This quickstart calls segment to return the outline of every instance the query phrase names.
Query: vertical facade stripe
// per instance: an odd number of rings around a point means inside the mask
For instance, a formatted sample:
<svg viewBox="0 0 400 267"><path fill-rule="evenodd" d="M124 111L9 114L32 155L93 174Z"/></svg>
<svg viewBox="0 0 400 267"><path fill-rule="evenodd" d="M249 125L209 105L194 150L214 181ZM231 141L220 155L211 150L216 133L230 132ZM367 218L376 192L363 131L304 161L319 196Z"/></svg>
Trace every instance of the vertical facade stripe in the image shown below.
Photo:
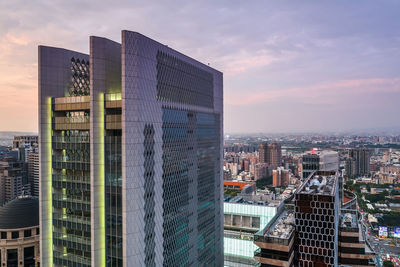
<svg viewBox="0 0 400 267"><path fill-rule="evenodd" d="M105 174L105 147L104 141L105 137L104 112L104 93L99 93L99 103L98 101L99 108L98 113L99 111L99 125L98 146L99 150L98 161L99 174L97 183L98 183L97 191L98 196L99 220L99 225L97 234L99 235L98 241L100 242L98 249L98 258L96 266L105 267Z"/></svg>
<svg viewBox="0 0 400 267"><path fill-rule="evenodd" d="M47 150L46 161L48 162L45 176L47 177L46 184L46 189L47 197L46 195L47 203L47 207L46 216L47 218L45 228L46 226L47 241L51 248L53 243L52 236L52 152L52 145L51 141L52 131L52 98L48 96L47 100L46 111L46 130L47 140L46 144ZM53 266L53 250L49 249L48 253L47 262L41 263L45 266Z"/></svg>

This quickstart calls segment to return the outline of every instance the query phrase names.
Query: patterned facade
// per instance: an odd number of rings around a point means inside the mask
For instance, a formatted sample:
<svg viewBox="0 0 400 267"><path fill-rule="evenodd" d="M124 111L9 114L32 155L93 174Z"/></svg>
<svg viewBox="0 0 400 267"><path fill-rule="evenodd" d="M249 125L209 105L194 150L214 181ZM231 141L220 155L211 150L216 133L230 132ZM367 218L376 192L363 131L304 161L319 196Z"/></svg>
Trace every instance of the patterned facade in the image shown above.
<svg viewBox="0 0 400 267"><path fill-rule="evenodd" d="M295 198L295 225L298 236L298 258L299 266L337 266L337 253L339 209L339 184L337 172L324 172L320 171L310 175L300 188L296 191Z"/></svg>
<svg viewBox="0 0 400 267"><path fill-rule="evenodd" d="M374 258L376 257L365 235L362 218L356 208L356 196L348 192L341 193L342 189L342 177L338 176L338 172L324 171L318 171L312 173L297 190L295 194L285 199L285 204L277 212L276 216L272 218L265 228L257 232L254 236L254 242L259 248L254 254L254 258L259 262L259 266L285 266L289 267L296 266L375 266Z"/></svg>
<svg viewBox="0 0 400 267"><path fill-rule="evenodd" d="M123 31L121 44L99 37L90 37L90 56L59 48L39 47L39 67L40 151L41 199L42 261L45 266L68 266L217 266L222 265L223 253L222 175L221 171L222 145L222 73L181 54L138 33Z"/></svg>

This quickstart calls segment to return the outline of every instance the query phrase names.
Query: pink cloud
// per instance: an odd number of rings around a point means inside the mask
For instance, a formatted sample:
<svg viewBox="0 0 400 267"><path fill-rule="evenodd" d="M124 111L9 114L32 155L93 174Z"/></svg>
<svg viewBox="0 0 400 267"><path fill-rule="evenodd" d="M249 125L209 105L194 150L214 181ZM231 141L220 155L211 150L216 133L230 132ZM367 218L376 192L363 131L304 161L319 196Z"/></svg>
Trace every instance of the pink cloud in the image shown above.
<svg viewBox="0 0 400 267"><path fill-rule="evenodd" d="M296 87L284 89L280 89L264 90L263 92L247 93L225 94L226 104L238 106L243 106L273 101L282 98L297 98L300 100L308 102L311 101L324 101L324 103L333 103L339 97L357 95L369 93L400 92L400 78L393 78L389 79L379 78L373 78L367 79L344 80L313 85L305 87Z"/></svg>

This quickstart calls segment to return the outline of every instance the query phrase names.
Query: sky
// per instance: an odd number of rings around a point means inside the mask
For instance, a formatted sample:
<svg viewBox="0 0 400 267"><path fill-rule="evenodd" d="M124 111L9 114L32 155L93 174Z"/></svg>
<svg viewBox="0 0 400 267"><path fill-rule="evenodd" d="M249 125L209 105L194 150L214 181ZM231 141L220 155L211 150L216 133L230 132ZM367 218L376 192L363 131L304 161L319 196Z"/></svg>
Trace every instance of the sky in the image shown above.
<svg viewBox="0 0 400 267"><path fill-rule="evenodd" d="M37 104L37 45L44 45L61 47L86 53L89 51L89 35L101 36L120 42L122 29L139 32L213 67L224 73L224 132L229 133L254 133L340 131L400 127L400 1L394 0L316 1L244 1L240 0L146 1L129 0L125 1L29 0L0 1L0 131L25 131L34 132L38 131Z"/></svg>

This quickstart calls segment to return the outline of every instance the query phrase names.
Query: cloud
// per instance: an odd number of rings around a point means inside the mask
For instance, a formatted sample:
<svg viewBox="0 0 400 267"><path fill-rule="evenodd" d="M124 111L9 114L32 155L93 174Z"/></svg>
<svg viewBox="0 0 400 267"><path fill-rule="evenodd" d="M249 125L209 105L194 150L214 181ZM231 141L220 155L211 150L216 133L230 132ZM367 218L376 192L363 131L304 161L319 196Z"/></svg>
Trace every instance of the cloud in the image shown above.
<svg viewBox="0 0 400 267"><path fill-rule="evenodd" d="M0 106L0 114L25 114L12 119L8 116L0 115L0 130L37 130L37 45L42 44L62 47L87 53L89 49L89 35L96 35L120 41L120 30L125 29L138 31L216 68L224 72L224 91L226 107L225 117L226 131L237 131L243 126L236 121L251 123L250 116L258 120L248 130L256 129L260 120L267 124L273 121L261 119L268 117L273 106L277 108L291 104L288 113L278 113L273 116L281 119L290 118L289 111L295 115L307 113L311 102L315 108L316 103L328 105L333 111L325 116L334 119L334 109L341 110L348 107L350 102L361 98L384 110L395 107L385 96L398 93L400 61L400 28L394 26L400 24L400 4L397 0L378 2L367 0L362 5L344 0L322 3L311 1L253 1L225 0L217 1L207 0L199 2L178 0L162 1L142 1L130 0L114 1L111 7L108 1L48 0L26 1L0 1L0 94L7 104ZM361 121L354 117L342 117L343 123L335 120L339 127L350 124L352 120ZM26 110L21 108L22 101L26 101ZM388 122L396 115L387 114ZM369 109L365 116L375 116Z"/></svg>
<svg viewBox="0 0 400 267"><path fill-rule="evenodd" d="M259 92L243 94L228 94L226 97L226 104L236 106L248 106L275 101L285 101L285 99L294 99L304 103L317 102L328 104L332 104L337 103L338 98L354 97L367 94L376 93L382 94L394 92L400 93L400 78L392 78L388 79L380 78L371 78L367 79L345 80L339 81L335 81L302 87L296 87L276 90L272 89L259 90Z"/></svg>

